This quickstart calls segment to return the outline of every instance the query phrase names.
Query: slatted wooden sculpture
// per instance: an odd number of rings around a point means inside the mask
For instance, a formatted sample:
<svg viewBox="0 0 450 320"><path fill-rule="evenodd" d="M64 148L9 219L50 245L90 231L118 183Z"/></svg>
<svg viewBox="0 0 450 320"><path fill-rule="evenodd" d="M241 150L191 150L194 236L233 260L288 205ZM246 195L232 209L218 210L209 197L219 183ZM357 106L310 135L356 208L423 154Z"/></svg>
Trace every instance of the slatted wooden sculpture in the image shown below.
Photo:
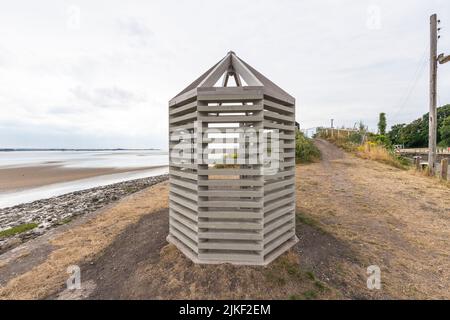
<svg viewBox="0 0 450 320"><path fill-rule="evenodd" d="M170 228L168 240L196 263L223 263L265 265L269 263L296 243L295 226L295 99L241 59L233 52L229 52L225 57L169 102L170 164Z"/></svg>

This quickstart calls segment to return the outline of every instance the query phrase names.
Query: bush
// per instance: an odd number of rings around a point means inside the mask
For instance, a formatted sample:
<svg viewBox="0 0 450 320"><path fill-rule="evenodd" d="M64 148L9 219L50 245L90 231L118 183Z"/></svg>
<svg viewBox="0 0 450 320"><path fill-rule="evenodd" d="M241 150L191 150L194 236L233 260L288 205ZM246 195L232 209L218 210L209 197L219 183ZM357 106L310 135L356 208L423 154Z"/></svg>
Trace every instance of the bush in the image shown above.
<svg viewBox="0 0 450 320"><path fill-rule="evenodd" d="M387 149L384 145L376 142L369 141L359 147L358 148L356 154L359 157L384 163L402 169L407 169L409 164L407 160L394 154L392 150Z"/></svg>
<svg viewBox="0 0 450 320"><path fill-rule="evenodd" d="M311 162L316 161L320 158L320 152L318 148L314 144L312 140L306 137L305 137L303 133L297 130L296 135L296 163L307 163Z"/></svg>

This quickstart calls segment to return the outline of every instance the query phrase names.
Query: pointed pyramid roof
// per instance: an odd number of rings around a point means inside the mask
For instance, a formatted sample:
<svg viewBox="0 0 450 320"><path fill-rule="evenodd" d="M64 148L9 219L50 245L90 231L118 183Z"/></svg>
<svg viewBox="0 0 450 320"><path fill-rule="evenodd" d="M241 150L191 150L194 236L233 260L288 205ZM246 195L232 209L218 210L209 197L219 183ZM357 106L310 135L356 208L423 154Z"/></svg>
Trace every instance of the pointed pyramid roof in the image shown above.
<svg viewBox="0 0 450 320"><path fill-rule="evenodd" d="M222 77L223 79L222 87L226 87L229 77L233 76L238 86L243 86L241 79L250 87L262 87L264 91L264 94L283 101L291 103L295 103L295 99L290 95L240 58L231 50L226 56L198 78L171 100L175 100L179 97L188 93L193 90L198 88L213 87Z"/></svg>

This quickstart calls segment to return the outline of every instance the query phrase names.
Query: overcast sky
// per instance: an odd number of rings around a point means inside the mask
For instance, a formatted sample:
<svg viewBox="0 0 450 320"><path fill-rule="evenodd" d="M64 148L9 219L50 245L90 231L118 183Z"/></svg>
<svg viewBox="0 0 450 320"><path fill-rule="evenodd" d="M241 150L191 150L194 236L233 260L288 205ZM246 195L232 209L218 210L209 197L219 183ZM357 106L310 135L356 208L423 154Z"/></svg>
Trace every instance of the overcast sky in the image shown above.
<svg viewBox="0 0 450 320"><path fill-rule="evenodd" d="M154 147L167 148L167 106L170 99L231 50L291 94L297 99L297 119L304 128L327 125L332 117L337 125L351 126L361 119L374 130L379 112L386 112L389 125L413 120L428 111L429 15L436 11L443 23L438 51L450 54L450 0L412 1L311 0L305 1L192 1L66 1L56 0L24 1L1 1L0 18L0 147L58 147L75 148ZM441 104L450 103L450 63L439 68L439 100Z"/></svg>

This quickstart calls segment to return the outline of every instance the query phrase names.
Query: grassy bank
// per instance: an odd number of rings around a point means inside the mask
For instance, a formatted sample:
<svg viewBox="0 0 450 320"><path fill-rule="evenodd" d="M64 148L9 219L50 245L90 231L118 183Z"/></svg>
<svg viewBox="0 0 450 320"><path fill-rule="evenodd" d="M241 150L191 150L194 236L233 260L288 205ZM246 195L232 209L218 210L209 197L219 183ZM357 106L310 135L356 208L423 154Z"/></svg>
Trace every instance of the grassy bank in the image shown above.
<svg viewBox="0 0 450 320"><path fill-rule="evenodd" d="M0 239L8 237L31 230L37 227L38 225L35 223L25 223L27 224L23 224L1 231L0 232Z"/></svg>
<svg viewBox="0 0 450 320"><path fill-rule="evenodd" d="M395 153L391 143L385 136L371 133L361 130L345 135L340 135L332 134L327 131L319 131L317 135L321 138L325 139L329 141L348 152L352 153L360 158L384 163L400 169L408 169L410 165L407 159L397 155Z"/></svg>
<svg viewBox="0 0 450 320"><path fill-rule="evenodd" d="M296 163L309 163L314 162L320 159L320 152L318 148L314 144L312 140L308 138L301 132L297 130L296 135Z"/></svg>

